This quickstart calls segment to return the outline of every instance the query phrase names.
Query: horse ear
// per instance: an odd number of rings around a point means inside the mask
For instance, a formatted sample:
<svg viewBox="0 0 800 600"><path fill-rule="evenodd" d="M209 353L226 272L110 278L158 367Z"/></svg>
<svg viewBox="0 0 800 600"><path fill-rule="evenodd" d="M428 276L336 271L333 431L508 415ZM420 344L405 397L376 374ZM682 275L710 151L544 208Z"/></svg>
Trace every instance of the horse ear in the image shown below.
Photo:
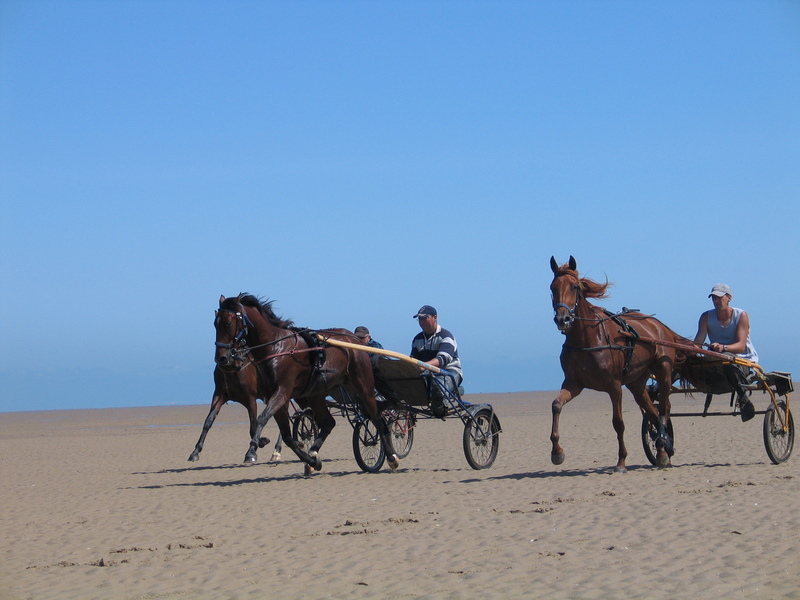
<svg viewBox="0 0 800 600"><path fill-rule="evenodd" d="M558 270L558 266L554 256L551 256L550 263L551 268L554 274L556 274Z"/></svg>
<svg viewBox="0 0 800 600"><path fill-rule="evenodd" d="M576 262L573 256L571 255L570 254L569 262L569 266L571 270L576 271L577 269Z"/></svg>
<svg viewBox="0 0 800 600"><path fill-rule="evenodd" d="M224 295L221 295L219 301L220 307L221 307L223 303L226 299Z"/></svg>

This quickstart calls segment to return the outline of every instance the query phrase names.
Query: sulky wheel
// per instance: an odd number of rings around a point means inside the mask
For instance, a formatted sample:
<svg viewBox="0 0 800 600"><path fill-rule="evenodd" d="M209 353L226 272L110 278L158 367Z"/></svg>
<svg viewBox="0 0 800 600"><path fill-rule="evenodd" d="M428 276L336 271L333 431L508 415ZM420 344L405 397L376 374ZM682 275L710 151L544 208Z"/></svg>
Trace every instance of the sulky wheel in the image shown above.
<svg viewBox="0 0 800 600"><path fill-rule="evenodd" d="M650 463L655 466L657 465L657 453L656 442L658 439L658 426L651 423L647 415L643 415L641 434L644 451ZM674 445L675 438L671 418L667 423L667 432Z"/></svg>
<svg viewBox="0 0 800 600"><path fill-rule="evenodd" d="M463 435L463 444L466 460L472 468L478 470L491 467L495 460L498 452L500 427L499 421L490 409L484 408L475 413L466 423Z"/></svg>
<svg viewBox="0 0 800 600"><path fill-rule="evenodd" d="M411 449L413 444L415 421L415 416L408 411L403 409L383 412L383 415L389 427L391 441L396 455L401 459L407 457Z"/></svg>
<svg viewBox="0 0 800 600"><path fill-rule="evenodd" d="M770 405L765 414L763 426L763 435L766 451L771 461L775 464L785 462L791 454L794 441L794 426L792 414L787 408L785 401L778 401L776 410L774 405ZM784 432L782 420L787 423L787 428Z"/></svg>
<svg viewBox="0 0 800 600"><path fill-rule="evenodd" d="M308 452L315 440L318 434L318 429L311 410L304 410L294 417L294 421L292 435L293 439L302 451Z"/></svg>
<svg viewBox="0 0 800 600"><path fill-rule="evenodd" d="M377 429L370 419L360 419L354 428L353 435L353 449L356 462L363 471L373 473L380 471L385 459L385 455Z"/></svg>

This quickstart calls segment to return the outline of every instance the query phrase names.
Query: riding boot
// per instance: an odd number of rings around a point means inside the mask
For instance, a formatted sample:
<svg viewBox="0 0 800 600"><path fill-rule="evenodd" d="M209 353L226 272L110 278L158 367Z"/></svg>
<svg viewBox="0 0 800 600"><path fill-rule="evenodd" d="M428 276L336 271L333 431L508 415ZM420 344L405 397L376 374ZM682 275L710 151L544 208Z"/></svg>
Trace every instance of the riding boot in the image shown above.
<svg viewBox="0 0 800 600"><path fill-rule="evenodd" d="M745 391L740 390L737 401L739 405L741 421L745 422L748 421L755 416L755 408Z"/></svg>
<svg viewBox="0 0 800 600"><path fill-rule="evenodd" d="M431 387L430 395L431 397L431 410L436 417L443 418L446 414L446 408L444 402L443 392L434 383Z"/></svg>

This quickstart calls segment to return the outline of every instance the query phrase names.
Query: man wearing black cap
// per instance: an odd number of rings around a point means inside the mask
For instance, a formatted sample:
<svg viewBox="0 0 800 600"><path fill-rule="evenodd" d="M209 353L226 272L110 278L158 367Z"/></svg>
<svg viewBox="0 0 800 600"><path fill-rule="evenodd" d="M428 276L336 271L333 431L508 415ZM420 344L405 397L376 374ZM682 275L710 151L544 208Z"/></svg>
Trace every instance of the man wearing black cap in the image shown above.
<svg viewBox="0 0 800 600"><path fill-rule="evenodd" d="M726 284L720 283L714 285L709 295L715 308L701 314L698 325L698 330L694 340L696 344L702 344L707 336L710 342L708 347L715 352L728 353L753 362L758 362L758 355L750 339L750 330L749 317L746 311L729 306L732 298L731 288ZM725 366L725 373L730 384L737 390L742 421L750 420L755 414L755 410L746 392L741 386L741 380L749 374L750 368L734 364Z"/></svg>
<svg viewBox="0 0 800 600"><path fill-rule="evenodd" d="M448 389L459 386L463 380L463 374L457 348L457 343L452 333L438 325L438 317L436 309L429 305L423 305L412 318L417 318L422 331L413 338L410 356L416 359L452 373L455 379L454 383L451 377L441 376L436 376L437 380ZM447 413L444 403L443 393L438 385L431 385L432 396L431 407L435 415L442 417Z"/></svg>

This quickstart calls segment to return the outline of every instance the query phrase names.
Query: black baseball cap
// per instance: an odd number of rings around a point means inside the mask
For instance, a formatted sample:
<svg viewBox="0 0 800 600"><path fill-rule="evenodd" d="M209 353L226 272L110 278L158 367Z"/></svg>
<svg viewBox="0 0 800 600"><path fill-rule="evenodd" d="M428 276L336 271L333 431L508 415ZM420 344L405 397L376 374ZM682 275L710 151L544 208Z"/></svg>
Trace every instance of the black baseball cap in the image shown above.
<svg viewBox="0 0 800 600"><path fill-rule="evenodd" d="M437 312L435 308L429 305L423 305L412 318L416 318L428 316L437 316Z"/></svg>

